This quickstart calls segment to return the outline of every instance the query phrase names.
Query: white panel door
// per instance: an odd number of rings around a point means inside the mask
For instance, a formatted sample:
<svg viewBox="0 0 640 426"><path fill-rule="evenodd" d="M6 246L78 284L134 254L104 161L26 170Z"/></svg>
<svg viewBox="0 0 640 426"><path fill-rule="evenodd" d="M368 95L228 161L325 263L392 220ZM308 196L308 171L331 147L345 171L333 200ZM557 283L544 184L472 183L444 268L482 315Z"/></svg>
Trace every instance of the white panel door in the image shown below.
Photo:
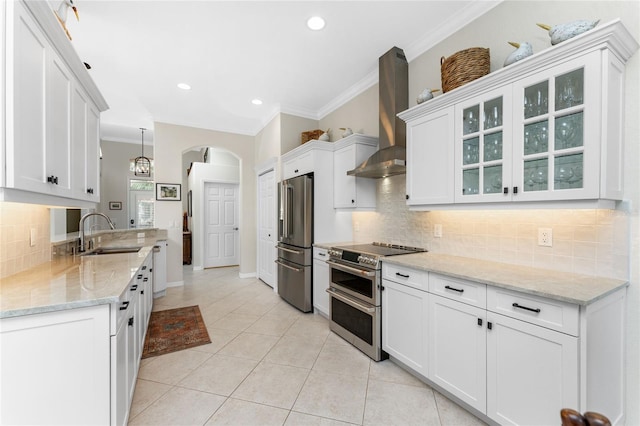
<svg viewBox="0 0 640 426"><path fill-rule="evenodd" d="M276 196L275 171L272 170L263 174L258 177L259 196L258 203L258 278L273 288L277 285L275 261L277 258L277 251L275 247L276 239Z"/></svg>
<svg viewBox="0 0 640 426"><path fill-rule="evenodd" d="M237 265L239 260L238 235L239 228L238 223L239 214L238 209L238 185L223 183L206 183L204 193L204 219L205 243L204 268Z"/></svg>

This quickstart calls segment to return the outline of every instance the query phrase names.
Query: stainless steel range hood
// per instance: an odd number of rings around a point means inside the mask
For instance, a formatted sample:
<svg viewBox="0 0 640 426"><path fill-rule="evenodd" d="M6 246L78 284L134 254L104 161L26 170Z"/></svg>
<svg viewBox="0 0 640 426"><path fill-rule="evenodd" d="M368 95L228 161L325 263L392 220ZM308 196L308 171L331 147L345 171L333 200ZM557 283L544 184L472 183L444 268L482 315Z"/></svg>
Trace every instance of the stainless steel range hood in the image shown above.
<svg viewBox="0 0 640 426"><path fill-rule="evenodd" d="M379 58L379 150L356 168L346 173L352 176L370 178L379 178L406 173L406 125L396 114L408 108L408 64L402 49L394 47Z"/></svg>

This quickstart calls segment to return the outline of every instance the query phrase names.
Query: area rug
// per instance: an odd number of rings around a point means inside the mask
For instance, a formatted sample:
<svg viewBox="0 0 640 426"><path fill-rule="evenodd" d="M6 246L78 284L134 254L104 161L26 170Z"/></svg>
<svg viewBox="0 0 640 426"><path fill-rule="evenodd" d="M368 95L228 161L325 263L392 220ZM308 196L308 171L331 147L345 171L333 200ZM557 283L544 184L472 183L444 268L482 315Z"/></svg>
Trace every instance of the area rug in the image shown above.
<svg viewBox="0 0 640 426"><path fill-rule="evenodd" d="M144 344L142 358L146 358L156 356L211 343L207 330L198 306L190 306L186 307L152 312Z"/></svg>

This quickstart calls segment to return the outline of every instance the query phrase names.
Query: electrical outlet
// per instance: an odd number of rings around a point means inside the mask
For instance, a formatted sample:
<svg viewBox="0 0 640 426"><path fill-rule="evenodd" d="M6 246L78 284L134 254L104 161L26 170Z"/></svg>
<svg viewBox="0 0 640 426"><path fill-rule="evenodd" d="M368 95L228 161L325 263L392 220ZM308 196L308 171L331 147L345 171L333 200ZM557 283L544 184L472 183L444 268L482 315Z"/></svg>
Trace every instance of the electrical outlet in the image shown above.
<svg viewBox="0 0 640 426"><path fill-rule="evenodd" d="M437 238L441 238L442 236L442 225L440 224L435 224L434 227L434 237Z"/></svg>
<svg viewBox="0 0 640 426"><path fill-rule="evenodd" d="M538 228L538 245L541 246L552 247L553 243L553 238L552 229L550 228Z"/></svg>

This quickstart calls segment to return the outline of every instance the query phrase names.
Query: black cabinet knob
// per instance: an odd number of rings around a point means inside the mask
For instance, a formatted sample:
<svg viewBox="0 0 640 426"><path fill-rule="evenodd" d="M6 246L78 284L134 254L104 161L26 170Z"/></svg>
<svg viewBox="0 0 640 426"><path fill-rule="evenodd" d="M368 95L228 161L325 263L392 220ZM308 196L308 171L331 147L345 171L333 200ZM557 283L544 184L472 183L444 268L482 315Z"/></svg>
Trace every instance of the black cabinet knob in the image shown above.
<svg viewBox="0 0 640 426"><path fill-rule="evenodd" d="M513 188L513 194L517 194L518 192L518 187L516 186L514 187Z"/></svg>
<svg viewBox="0 0 640 426"><path fill-rule="evenodd" d="M409 200L410 198L410 197L407 193L406 195L406 200Z"/></svg>
<svg viewBox="0 0 640 426"><path fill-rule="evenodd" d="M503 190L503 194L507 195L509 192L509 191L508 187L504 187Z"/></svg>

